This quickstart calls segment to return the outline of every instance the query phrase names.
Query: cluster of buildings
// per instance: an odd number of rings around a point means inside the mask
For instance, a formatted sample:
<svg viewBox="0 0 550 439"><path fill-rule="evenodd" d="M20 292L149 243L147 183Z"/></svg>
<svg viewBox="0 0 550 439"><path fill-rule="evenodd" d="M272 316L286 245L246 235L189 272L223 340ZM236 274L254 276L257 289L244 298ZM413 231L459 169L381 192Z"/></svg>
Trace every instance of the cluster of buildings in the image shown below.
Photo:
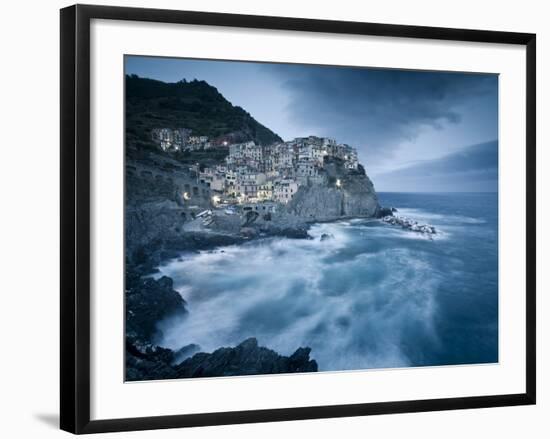
<svg viewBox="0 0 550 439"><path fill-rule="evenodd" d="M225 164L203 169L199 174L200 182L209 186L217 201L232 200L241 203L274 202L287 204L296 193L301 185L326 183L327 175L324 171L327 156L341 159L348 169L358 169L357 149L345 144L339 144L333 139L314 136L309 136L267 146L260 146L251 141L243 143L229 145L229 152Z"/></svg>
<svg viewBox="0 0 550 439"><path fill-rule="evenodd" d="M225 137L212 141L206 136L193 135L190 129L182 128L176 129L158 128L152 130L152 141L164 152L193 151L222 146L228 148L229 153L224 164L199 170L198 165L195 170L198 176L197 182L209 188L215 202L255 203L262 202L288 203L302 185L326 183L327 175L324 171L327 157L334 157L340 159L348 169L358 169L358 159L356 149L346 144L340 144L331 138L312 136L296 138L290 141L264 146L258 145L251 141L243 143L230 143Z"/></svg>
<svg viewBox="0 0 550 439"><path fill-rule="evenodd" d="M192 151L206 149L210 148L212 145L207 136L192 135L192 130L185 128L172 129L168 128L156 128L151 131L152 141L163 151L167 152Z"/></svg>

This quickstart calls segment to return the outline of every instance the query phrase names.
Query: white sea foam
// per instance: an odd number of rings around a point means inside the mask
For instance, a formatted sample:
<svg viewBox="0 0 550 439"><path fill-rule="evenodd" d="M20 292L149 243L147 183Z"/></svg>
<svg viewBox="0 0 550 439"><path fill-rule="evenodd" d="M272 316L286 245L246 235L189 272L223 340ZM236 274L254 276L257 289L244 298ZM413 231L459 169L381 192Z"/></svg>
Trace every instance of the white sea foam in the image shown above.
<svg viewBox="0 0 550 439"><path fill-rule="evenodd" d="M398 215L412 218L416 220L427 222L432 222L435 224L455 224L459 223L468 224L483 224L486 222L484 219L458 215L446 215L429 212L421 209L407 208L398 208Z"/></svg>
<svg viewBox="0 0 550 439"><path fill-rule="evenodd" d="M222 346L234 346L248 337L257 337L259 343L287 356L300 346L309 346L321 370L332 370L407 366L410 362L402 343L412 329L421 333L423 338L435 338L432 322L435 305L433 294L440 280L426 257L404 246L369 250L369 245L380 240L380 233L406 239L420 234L385 227L381 224L367 226L359 220L335 223L317 224L311 228L312 241L273 238L186 255L160 267L161 274L173 277L176 288L188 303L189 314L182 319L163 322L160 326L164 334L161 344L176 349L191 343L200 344L201 350L210 352ZM329 235L327 239L321 240L323 234Z"/></svg>

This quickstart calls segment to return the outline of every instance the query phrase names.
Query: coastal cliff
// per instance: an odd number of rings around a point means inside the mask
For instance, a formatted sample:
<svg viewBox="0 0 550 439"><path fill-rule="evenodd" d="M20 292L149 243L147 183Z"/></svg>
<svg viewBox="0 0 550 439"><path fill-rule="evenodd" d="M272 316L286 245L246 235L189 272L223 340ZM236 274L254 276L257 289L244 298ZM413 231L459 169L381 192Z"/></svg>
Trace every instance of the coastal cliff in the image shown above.
<svg viewBox="0 0 550 439"><path fill-rule="evenodd" d="M358 160L356 149L331 139L311 136L286 142L239 107L235 107L213 87L203 81L182 81L172 84L131 76L126 78L126 115L125 196L126 322L127 380L137 380L318 371L316 361L309 358L310 347L301 347L288 357L259 345L253 337L236 346L220 348L212 352L199 352L200 347L193 345L183 346L175 351L157 345L162 338L159 323L171 318L186 319L191 311L169 277L151 278L161 263L176 258L183 252L194 252L276 236L309 240L308 230L315 221L333 221L347 217L379 218L382 211L373 184Z"/></svg>
<svg viewBox="0 0 550 439"><path fill-rule="evenodd" d="M308 221L323 221L336 220L343 217L378 217L381 208L372 182L361 166L356 170L346 169L341 161L333 160L325 164L326 182L322 184L305 185L300 187L286 208L287 211Z"/></svg>

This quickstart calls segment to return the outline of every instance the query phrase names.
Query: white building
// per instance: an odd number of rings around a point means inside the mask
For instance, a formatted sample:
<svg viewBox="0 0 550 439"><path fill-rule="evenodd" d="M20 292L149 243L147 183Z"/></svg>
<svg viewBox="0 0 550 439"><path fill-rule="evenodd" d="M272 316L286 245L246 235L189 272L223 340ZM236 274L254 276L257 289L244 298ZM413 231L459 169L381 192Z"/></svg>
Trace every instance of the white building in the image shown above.
<svg viewBox="0 0 550 439"><path fill-rule="evenodd" d="M268 146L260 146L251 141L242 143L229 145L229 154L226 161L225 183L224 187L225 193L237 197L241 203L271 200L284 203L290 201L300 185L321 184L326 181L327 175L323 170L327 157L335 157L343 161L347 169L358 169L357 150L349 145L335 143L335 139L313 136L308 136ZM210 186L214 189L218 187L214 181L214 177L210 177Z"/></svg>
<svg viewBox="0 0 550 439"><path fill-rule="evenodd" d="M307 184L310 182L316 182L319 175L319 167L316 161L310 158L302 158L297 162L296 173L296 179L299 184Z"/></svg>
<svg viewBox="0 0 550 439"><path fill-rule="evenodd" d="M189 136L187 140L187 142L184 148L185 150L189 151L193 151L210 148L210 144L209 139L207 136Z"/></svg>
<svg viewBox="0 0 550 439"><path fill-rule="evenodd" d="M232 196L236 196L237 194L237 173L233 171L227 171L225 175L225 193L228 195Z"/></svg>
<svg viewBox="0 0 550 439"><path fill-rule="evenodd" d="M285 204L289 202L298 190L299 184L294 180L287 179L276 182L274 188L274 200L280 203Z"/></svg>
<svg viewBox="0 0 550 439"><path fill-rule="evenodd" d="M225 185L226 177L225 173L219 171L219 170L211 168L205 168L204 171L199 174L200 181L208 185L212 191L223 192L225 189Z"/></svg>
<svg viewBox="0 0 550 439"><path fill-rule="evenodd" d="M166 152L174 152L183 150L188 140L191 130L184 128L173 129L167 128L158 128L151 131L151 137L154 143L158 145L160 149Z"/></svg>
<svg viewBox="0 0 550 439"><path fill-rule="evenodd" d="M266 181L258 186L257 197L260 201L272 201L274 198L274 182L270 180Z"/></svg>

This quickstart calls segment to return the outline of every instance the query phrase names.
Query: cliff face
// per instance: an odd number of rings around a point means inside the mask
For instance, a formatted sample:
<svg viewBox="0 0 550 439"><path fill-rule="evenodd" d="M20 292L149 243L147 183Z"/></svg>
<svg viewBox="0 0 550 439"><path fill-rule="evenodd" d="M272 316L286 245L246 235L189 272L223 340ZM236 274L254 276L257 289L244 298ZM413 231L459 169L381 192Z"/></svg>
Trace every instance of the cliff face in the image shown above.
<svg viewBox="0 0 550 439"><path fill-rule="evenodd" d="M372 182L361 167L357 170L347 170L340 161L334 160L325 165L327 184L302 185L286 207L288 212L311 221L324 221L337 219L341 217L355 216L360 217L375 217L379 216L380 208L377 196Z"/></svg>

